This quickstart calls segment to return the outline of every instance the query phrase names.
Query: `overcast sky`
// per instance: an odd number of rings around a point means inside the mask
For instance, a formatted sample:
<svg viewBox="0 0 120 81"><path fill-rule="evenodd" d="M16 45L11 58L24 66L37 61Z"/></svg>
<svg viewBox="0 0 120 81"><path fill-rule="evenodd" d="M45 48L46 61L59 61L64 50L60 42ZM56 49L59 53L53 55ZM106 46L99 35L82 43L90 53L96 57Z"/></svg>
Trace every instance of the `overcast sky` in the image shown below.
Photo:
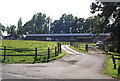
<svg viewBox="0 0 120 81"><path fill-rule="evenodd" d="M96 1L94 0L0 0L0 23L1 23L6 26L11 24L12 25L17 25L17 22L21 16L23 24L31 19L34 14L41 12L41 13L45 13L46 15L51 17L53 21L54 20L59 19L62 15L64 13L69 14L73 14L73 16L76 16L80 18L86 18L90 16L92 16L92 14L90 12L90 6L93 1Z"/></svg>

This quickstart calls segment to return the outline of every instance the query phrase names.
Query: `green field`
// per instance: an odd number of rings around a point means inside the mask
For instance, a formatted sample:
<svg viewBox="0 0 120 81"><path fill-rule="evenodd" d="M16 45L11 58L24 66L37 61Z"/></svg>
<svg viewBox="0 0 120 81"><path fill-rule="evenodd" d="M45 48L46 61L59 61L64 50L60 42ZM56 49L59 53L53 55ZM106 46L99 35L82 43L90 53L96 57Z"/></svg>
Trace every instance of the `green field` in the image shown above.
<svg viewBox="0 0 120 81"><path fill-rule="evenodd" d="M51 58L49 59L56 59L55 56L54 52L55 52L54 48L55 48L56 45L57 47L57 42L40 41L35 41L21 40L2 40L2 43L1 48L4 48L5 45L7 49L20 49L18 50L8 50L6 51L6 55L16 55L20 54L18 55L24 54L22 55L26 54L24 55L30 54L34 55L35 53L35 51L19 51L22 50L35 50L36 47L38 51L38 55L48 54L48 47L51 47L49 48L54 50L50 50L51 55L50 56ZM6 56L6 58L4 62L3 59L3 55L2 58L2 62L7 63L33 63L34 59L34 56ZM48 55L43 55L45 56L37 56L37 58L36 62L46 62L47 56ZM4 54L3 50L2 53L3 54ZM62 56L64 55L59 55Z"/></svg>

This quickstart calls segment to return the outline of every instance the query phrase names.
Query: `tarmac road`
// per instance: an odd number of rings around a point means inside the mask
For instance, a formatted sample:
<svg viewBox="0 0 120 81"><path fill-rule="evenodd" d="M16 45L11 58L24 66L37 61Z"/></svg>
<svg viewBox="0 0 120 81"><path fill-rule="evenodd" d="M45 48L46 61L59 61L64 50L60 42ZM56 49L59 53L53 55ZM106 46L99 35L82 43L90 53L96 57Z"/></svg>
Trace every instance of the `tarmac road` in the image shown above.
<svg viewBox="0 0 120 81"><path fill-rule="evenodd" d="M102 72L104 68L106 60L107 60L105 55L103 54L99 54L100 51L96 50L92 50L91 48L90 53L92 54L85 54L77 52L73 50L67 45L62 45L62 49L66 51L67 55L61 58L62 59L55 60L48 63L44 63L28 64L3 64L2 66L3 71L2 75L3 79L112 79L112 78L108 76L103 74Z"/></svg>

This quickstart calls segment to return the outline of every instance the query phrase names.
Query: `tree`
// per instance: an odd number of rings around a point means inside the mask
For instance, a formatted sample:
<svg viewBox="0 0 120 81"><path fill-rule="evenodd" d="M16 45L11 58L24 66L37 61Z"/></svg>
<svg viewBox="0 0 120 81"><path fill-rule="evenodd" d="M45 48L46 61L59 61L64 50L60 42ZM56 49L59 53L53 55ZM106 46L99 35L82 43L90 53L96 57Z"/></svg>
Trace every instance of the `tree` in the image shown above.
<svg viewBox="0 0 120 81"><path fill-rule="evenodd" d="M16 38L17 38L17 33L15 29L16 29L16 26L15 25L11 25L11 26L6 28L6 30L8 34L8 36L10 36Z"/></svg>
<svg viewBox="0 0 120 81"><path fill-rule="evenodd" d="M51 31L51 33L78 33L82 32L83 22L84 24L84 19L83 18L79 18L75 17L71 14L66 15L68 14L63 14L60 18L59 20L55 20L52 24Z"/></svg>
<svg viewBox="0 0 120 81"><path fill-rule="evenodd" d="M45 23L43 30L44 35L45 34L49 34L50 32L51 22L51 18L49 17L47 17Z"/></svg>
<svg viewBox="0 0 120 81"><path fill-rule="evenodd" d="M97 3L92 3L91 8L91 13L99 12L100 11L100 13L98 15L98 16L103 17L105 18L103 19L105 19L103 24L101 26L102 28L101 29L108 30L113 33L112 34L112 35L110 39L111 39L111 44L113 45L117 45L117 52L120 53L120 41L117 39L120 39L120 2L95 2Z"/></svg>
<svg viewBox="0 0 120 81"><path fill-rule="evenodd" d="M22 19L21 17L18 21L18 23L17 34L18 38L22 38L23 36L23 32L24 34L23 30L24 30L22 26Z"/></svg>
<svg viewBox="0 0 120 81"><path fill-rule="evenodd" d="M49 26L48 28L49 24L48 26L49 22L49 19L51 18L47 17L45 16L47 15L40 13L38 13L34 15L31 20L25 23L23 27L24 29L24 33L26 34L30 34L28 33L33 34L44 34L49 32Z"/></svg>
<svg viewBox="0 0 120 81"><path fill-rule="evenodd" d="M93 16L88 18L87 18L85 22L85 27L84 25L85 28L83 29L88 31L85 31L91 33L95 34L102 33L106 33L106 31L103 31L101 28L102 23L103 25L104 18L100 18L99 16Z"/></svg>
<svg viewBox="0 0 120 81"><path fill-rule="evenodd" d="M5 31L5 27L0 23L0 36L4 34L1 34Z"/></svg>

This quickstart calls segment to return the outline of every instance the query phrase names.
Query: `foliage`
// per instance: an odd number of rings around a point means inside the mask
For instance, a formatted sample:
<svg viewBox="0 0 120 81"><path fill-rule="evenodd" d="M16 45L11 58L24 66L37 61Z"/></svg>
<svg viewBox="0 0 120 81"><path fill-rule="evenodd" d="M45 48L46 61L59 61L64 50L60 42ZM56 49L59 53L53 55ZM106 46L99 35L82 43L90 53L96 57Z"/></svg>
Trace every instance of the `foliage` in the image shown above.
<svg viewBox="0 0 120 81"><path fill-rule="evenodd" d="M34 15L30 21L26 22L26 24L24 24L23 28L24 28L23 32L25 33L23 34L47 34L49 31L49 24L50 18L48 17L45 16L47 15L40 13L38 13Z"/></svg>
<svg viewBox="0 0 120 81"><path fill-rule="evenodd" d="M22 25L22 19L21 17L18 21L17 34L18 38L23 38L24 31L23 33L23 31L24 29Z"/></svg>
<svg viewBox="0 0 120 81"><path fill-rule="evenodd" d="M7 31L8 35L8 36L13 37L17 38L15 39L20 38L20 39L24 38L24 35L29 34L46 34L51 33L49 31L51 22L51 18L46 16L46 14L38 13L34 15L31 20L30 20L23 25L22 24L22 18L19 19L17 25L18 26L12 25L8 26L5 28L4 26L0 25L0 26L2 30L3 31Z"/></svg>
<svg viewBox="0 0 120 81"><path fill-rule="evenodd" d="M98 16L93 16L88 18L87 17L85 24L85 25L89 27L89 31L87 32L90 32L94 34L105 33L107 33L101 29L101 24L103 23L104 19L105 18L101 18Z"/></svg>
<svg viewBox="0 0 120 81"><path fill-rule="evenodd" d="M5 31L5 28L0 22L0 36L3 34L1 33Z"/></svg>
<svg viewBox="0 0 120 81"><path fill-rule="evenodd" d="M72 25L74 22L74 18L72 14L66 15L67 14L63 14L61 18L59 20L55 20L52 24L51 31L51 33L67 33L72 32L70 28L73 28Z"/></svg>
<svg viewBox="0 0 120 81"><path fill-rule="evenodd" d="M55 20L52 24L51 31L51 33L99 33L103 32L99 27L103 22L104 18L100 18L99 16L95 16L87 18L87 19L75 17L71 14L66 15L68 14L63 14L61 18L59 20Z"/></svg>
<svg viewBox="0 0 120 81"><path fill-rule="evenodd" d="M106 31L112 32L113 36L109 39L113 39L111 41L112 45L116 44L118 48L117 51L120 52L120 43L118 39L120 39L120 19L119 21L120 17L120 2L95 2L97 3L92 3L91 8L91 13L99 12L100 10L100 13L98 14L100 17L104 17L104 22L101 27L103 27L100 29L108 30Z"/></svg>
<svg viewBox="0 0 120 81"><path fill-rule="evenodd" d="M16 38L17 37L16 26L14 25L9 26L11 27L6 27L6 32L7 30L8 36L10 36Z"/></svg>
<svg viewBox="0 0 120 81"><path fill-rule="evenodd" d="M62 16L62 18L61 16L59 20L55 20L52 24L51 31L51 33L82 33L84 30L83 26L84 26L85 19L83 18L74 17L72 14L68 14L68 15L64 13ZM87 26L87 28L86 31L88 28Z"/></svg>

